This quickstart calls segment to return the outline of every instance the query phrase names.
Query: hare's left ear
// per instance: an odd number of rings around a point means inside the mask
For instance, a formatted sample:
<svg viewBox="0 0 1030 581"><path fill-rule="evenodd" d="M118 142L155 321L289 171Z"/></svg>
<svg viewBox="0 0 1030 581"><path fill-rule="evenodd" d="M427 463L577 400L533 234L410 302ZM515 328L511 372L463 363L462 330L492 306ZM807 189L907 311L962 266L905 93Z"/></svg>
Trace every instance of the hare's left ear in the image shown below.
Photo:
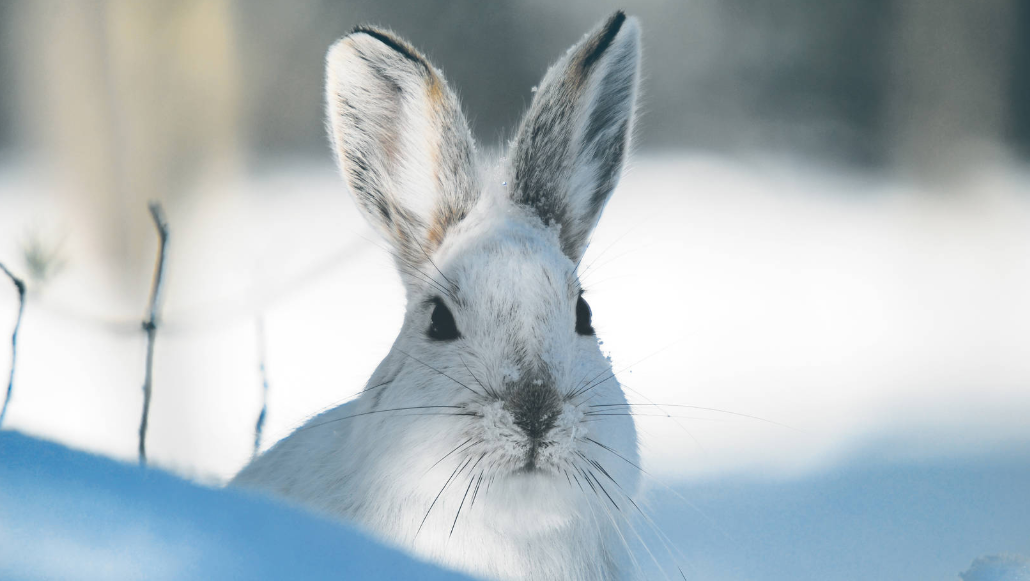
<svg viewBox="0 0 1030 581"><path fill-rule="evenodd" d="M442 241L447 230L466 216L480 196L474 166L474 142L457 100L439 71L407 43L387 31L361 26L332 46L327 55L326 90L328 124L340 169L360 209L392 246L400 271L410 283L420 278L415 273Z"/></svg>
<svg viewBox="0 0 1030 581"><path fill-rule="evenodd" d="M549 69L517 133L511 160L512 200L530 208L547 224L558 223L563 253L577 263L586 248L589 237L620 176L632 129L639 74L639 30L636 20L619 11L570 49L563 58Z"/></svg>

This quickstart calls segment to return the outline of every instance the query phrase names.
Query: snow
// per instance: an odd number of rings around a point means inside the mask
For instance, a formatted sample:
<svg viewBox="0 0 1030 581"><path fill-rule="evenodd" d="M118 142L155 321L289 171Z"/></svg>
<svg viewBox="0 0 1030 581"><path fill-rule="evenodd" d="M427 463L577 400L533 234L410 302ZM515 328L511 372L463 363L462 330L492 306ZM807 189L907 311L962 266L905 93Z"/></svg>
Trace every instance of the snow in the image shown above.
<svg viewBox="0 0 1030 581"><path fill-rule="evenodd" d="M874 455L826 473L782 480L727 476L708 481L653 488L640 504L660 534L640 517L634 527L648 548L632 543L639 568L632 571L646 579L798 581L805 579L868 579L908 581L1027 581L1030 567L1024 555L1030 555L1030 456L983 457L974 461L891 464ZM199 486L157 469L144 469L11 432L0 432L0 578L14 581L42 579L86 580L153 579L463 579L379 545L351 529L273 501L230 490Z"/></svg>
<svg viewBox="0 0 1030 581"><path fill-rule="evenodd" d="M358 532L267 499L251 496L232 490L217 490L192 484L160 470L143 469L10 432L0 433L0 578L11 581L60 579L68 581L239 579L393 579L458 580L467 578L426 564L374 542Z"/></svg>
<svg viewBox="0 0 1030 581"><path fill-rule="evenodd" d="M1030 561L1020 557L1005 555L982 557L975 561L970 569L961 575L962 581L1030 581Z"/></svg>

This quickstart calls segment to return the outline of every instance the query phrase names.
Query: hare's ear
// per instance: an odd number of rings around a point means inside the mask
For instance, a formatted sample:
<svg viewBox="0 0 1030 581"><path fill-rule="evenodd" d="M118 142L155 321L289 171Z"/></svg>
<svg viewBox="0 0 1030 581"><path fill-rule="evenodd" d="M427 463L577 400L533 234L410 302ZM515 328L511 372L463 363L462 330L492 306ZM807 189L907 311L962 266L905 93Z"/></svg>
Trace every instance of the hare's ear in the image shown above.
<svg viewBox="0 0 1030 581"><path fill-rule="evenodd" d="M357 202L369 220L391 244L401 269L419 268L439 245L448 229L469 214L479 194L474 171L474 143L455 95L450 91L442 75L427 60L405 42L386 31L361 26L334 44L327 53L326 93L328 124L339 168Z"/></svg>
<svg viewBox="0 0 1030 581"><path fill-rule="evenodd" d="M580 259L593 229L619 178L631 135L639 74L639 30L635 19L627 18L620 10L571 49L546 74L518 131L511 160L512 200L531 208L547 224L558 223L563 252L575 262Z"/></svg>

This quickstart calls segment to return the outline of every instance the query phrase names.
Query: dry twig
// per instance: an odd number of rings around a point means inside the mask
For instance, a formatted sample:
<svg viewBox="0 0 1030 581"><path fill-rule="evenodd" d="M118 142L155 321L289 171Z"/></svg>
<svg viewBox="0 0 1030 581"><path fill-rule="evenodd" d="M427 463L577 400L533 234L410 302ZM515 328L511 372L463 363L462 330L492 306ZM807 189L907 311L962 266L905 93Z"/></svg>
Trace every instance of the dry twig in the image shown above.
<svg viewBox="0 0 1030 581"><path fill-rule="evenodd" d="M166 251L168 235L168 228L163 209L159 202L150 202L149 207L150 213L155 225L159 239L158 256L150 296L148 317L144 321L142 326L147 336L147 347L143 391L144 397L142 414L139 431L139 461L141 465L146 465L146 436L150 403L152 390L154 346L158 324L160 302L166 258Z"/></svg>
<svg viewBox="0 0 1030 581"><path fill-rule="evenodd" d="M11 359L9 380L2 409L0 409L0 428L2 426L13 391L13 385L16 365L17 345L17 340L25 305L26 286L24 282L13 274L4 264L0 263L0 270L9 277L17 289L19 296L19 309L11 340Z"/></svg>
<svg viewBox="0 0 1030 581"><path fill-rule="evenodd" d="M255 425L255 437L252 458L256 458L259 452L263 433L263 428L267 413L267 402L269 386L266 364L265 345L264 320L263 316L259 316L256 323L259 372L262 385L262 406Z"/></svg>

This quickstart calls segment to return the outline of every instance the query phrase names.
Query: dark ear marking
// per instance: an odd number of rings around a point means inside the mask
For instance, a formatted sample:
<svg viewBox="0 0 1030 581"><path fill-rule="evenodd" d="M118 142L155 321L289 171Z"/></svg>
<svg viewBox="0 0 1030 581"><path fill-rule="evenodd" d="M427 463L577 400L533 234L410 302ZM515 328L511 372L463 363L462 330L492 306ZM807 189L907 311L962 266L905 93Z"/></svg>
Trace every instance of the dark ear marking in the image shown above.
<svg viewBox="0 0 1030 581"><path fill-rule="evenodd" d="M381 42L401 55L405 58L420 66L429 76L432 76L431 69L428 63L421 58L417 53L415 49L402 40L393 36L387 32L368 25L357 25L347 36L355 34L364 34L372 37Z"/></svg>
<svg viewBox="0 0 1030 581"><path fill-rule="evenodd" d="M585 56L583 60L583 68L588 69L598 60L608 48L613 40L620 30L626 19L625 13L621 10L619 10L609 18L605 24L601 35L596 38L596 43Z"/></svg>

